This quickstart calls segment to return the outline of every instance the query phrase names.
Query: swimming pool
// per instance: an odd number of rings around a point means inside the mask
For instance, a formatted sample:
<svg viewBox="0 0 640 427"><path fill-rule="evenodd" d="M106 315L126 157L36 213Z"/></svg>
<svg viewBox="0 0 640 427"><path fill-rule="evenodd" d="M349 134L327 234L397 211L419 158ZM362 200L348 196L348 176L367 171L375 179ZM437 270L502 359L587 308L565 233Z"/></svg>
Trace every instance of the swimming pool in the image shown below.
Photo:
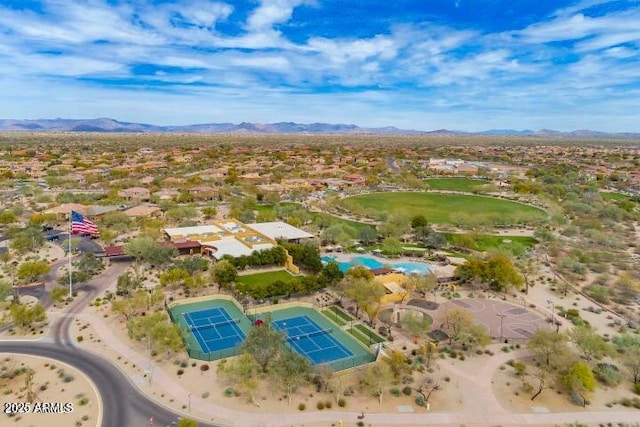
<svg viewBox="0 0 640 427"><path fill-rule="evenodd" d="M345 272L352 267L360 265L369 269L373 269L385 267L390 267L406 274L426 274L430 272L429 267L425 264L409 262L397 262L383 263L373 257L365 256L354 256L348 261L337 261L335 256L323 256L322 259L323 263L327 263L331 261L337 262L341 271Z"/></svg>

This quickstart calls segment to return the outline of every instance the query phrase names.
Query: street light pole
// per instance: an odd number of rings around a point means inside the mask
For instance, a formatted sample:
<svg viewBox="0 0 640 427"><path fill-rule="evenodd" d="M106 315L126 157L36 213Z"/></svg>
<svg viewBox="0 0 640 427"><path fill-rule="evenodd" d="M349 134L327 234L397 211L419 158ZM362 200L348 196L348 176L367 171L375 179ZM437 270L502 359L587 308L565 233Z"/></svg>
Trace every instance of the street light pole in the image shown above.
<svg viewBox="0 0 640 427"><path fill-rule="evenodd" d="M551 300L547 300L546 302L551 305L551 319L552 325L555 325L555 302Z"/></svg>
<svg viewBox="0 0 640 427"><path fill-rule="evenodd" d="M147 371L149 380L149 384L151 387L152 379L152 370L153 372L152 363L152 355L151 336L149 335L147 336L148 348L148 367Z"/></svg>
<svg viewBox="0 0 640 427"><path fill-rule="evenodd" d="M503 314L496 314L496 316L500 317L500 336L499 340L501 344L503 340L503 320L506 316L507 318L506 314L502 313Z"/></svg>

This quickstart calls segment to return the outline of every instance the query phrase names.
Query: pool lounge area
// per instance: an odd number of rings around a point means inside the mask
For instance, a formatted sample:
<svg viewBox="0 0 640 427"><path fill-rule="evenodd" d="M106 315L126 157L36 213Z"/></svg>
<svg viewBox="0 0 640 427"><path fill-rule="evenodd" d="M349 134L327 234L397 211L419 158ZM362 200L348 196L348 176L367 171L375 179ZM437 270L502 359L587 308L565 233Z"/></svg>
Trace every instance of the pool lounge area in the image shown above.
<svg viewBox="0 0 640 427"><path fill-rule="evenodd" d="M363 266L369 269L376 269L386 267L392 268L404 274L428 274L431 270L427 264L412 262L403 262L401 261L391 262L371 256L341 254L343 255L331 256L322 256L323 263L327 263L334 260L339 266L341 271L344 272L355 266Z"/></svg>

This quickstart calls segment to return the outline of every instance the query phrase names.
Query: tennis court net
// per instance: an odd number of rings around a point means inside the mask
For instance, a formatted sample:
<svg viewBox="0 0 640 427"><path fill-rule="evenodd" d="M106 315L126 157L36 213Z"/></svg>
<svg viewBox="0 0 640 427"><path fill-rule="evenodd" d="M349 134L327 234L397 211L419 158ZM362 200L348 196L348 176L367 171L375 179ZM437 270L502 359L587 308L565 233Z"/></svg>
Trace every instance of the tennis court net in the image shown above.
<svg viewBox="0 0 640 427"><path fill-rule="evenodd" d="M290 330L283 331L286 335L288 340L298 340L303 338L307 338L315 336L322 335L330 334L333 332L333 328L329 328L327 329L317 330L312 332L299 334L297 335L292 335L290 334Z"/></svg>
<svg viewBox="0 0 640 427"><path fill-rule="evenodd" d="M206 324L200 325L189 325L189 330L192 331L205 329L216 328L227 325L232 324L239 324L241 320L241 319L237 318L235 319L231 319L218 322L211 322Z"/></svg>

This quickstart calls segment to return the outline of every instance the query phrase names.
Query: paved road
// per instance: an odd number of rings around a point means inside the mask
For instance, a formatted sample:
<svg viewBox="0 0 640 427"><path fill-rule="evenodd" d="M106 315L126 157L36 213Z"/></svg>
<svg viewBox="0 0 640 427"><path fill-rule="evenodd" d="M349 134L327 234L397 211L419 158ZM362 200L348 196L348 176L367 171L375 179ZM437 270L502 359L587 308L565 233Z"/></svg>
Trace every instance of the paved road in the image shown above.
<svg viewBox="0 0 640 427"><path fill-rule="evenodd" d="M53 322L46 340L51 342L17 341L0 341L0 352L21 353L56 359L73 366L85 373L95 384L101 396L103 405L103 427L148 426L150 415L154 418L153 426L172 426L180 417L168 409L159 405L140 393L124 374L108 361L84 351L74 346L69 333L69 328L76 315L84 309L88 303L106 289L128 267L128 263L114 263L100 275L79 288L78 295L59 318ZM48 277L48 283L55 282L55 272ZM41 298L48 306L50 302L46 293ZM216 427L210 424L200 423L198 425ZM55 263L56 268L61 263Z"/></svg>
<svg viewBox="0 0 640 427"><path fill-rule="evenodd" d="M148 418L153 415L154 421L153 426L170 426L179 419L178 415L148 399L138 391L118 369L106 360L76 348L70 347L62 347L52 343L16 341L12 342L2 341L0 345L0 352L29 354L58 360L73 366L85 373L95 383L102 400L103 416L102 427L148 426Z"/></svg>

